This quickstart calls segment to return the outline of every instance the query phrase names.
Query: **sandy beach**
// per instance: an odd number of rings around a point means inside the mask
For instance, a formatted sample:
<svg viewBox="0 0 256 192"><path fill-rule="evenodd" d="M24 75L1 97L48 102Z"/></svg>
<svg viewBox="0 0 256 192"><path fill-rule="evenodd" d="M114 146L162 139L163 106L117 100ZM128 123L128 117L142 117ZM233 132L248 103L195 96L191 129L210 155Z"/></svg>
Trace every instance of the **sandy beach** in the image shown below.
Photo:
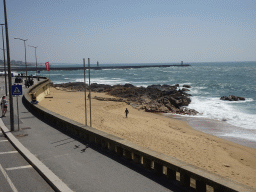
<svg viewBox="0 0 256 192"><path fill-rule="evenodd" d="M92 127L128 140L139 145L171 156L209 171L236 181L256 188L256 150L252 148L234 143L230 141L196 130L189 126L187 122L165 116L165 115L150 113L135 109L123 102L105 101L101 101L94 99L95 96L100 97L113 98L103 93L92 93ZM47 98L40 102L39 105L68 118L84 124L85 120L84 109L85 111L84 92L75 92L63 91L51 88L50 92L53 98ZM125 117L125 110L127 107L129 111L128 118ZM88 115L88 125L89 123L89 111L87 107ZM87 99L87 106L90 104Z"/></svg>

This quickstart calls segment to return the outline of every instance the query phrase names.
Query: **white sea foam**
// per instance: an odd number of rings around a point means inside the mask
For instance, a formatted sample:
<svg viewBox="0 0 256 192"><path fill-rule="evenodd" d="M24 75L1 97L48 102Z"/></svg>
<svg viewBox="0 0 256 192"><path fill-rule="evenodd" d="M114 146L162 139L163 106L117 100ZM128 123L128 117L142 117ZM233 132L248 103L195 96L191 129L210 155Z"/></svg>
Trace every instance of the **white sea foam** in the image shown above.
<svg viewBox="0 0 256 192"><path fill-rule="evenodd" d="M60 76L60 74L58 73L53 74L55 73L46 73L43 75L48 77L49 76Z"/></svg>
<svg viewBox="0 0 256 192"><path fill-rule="evenodd" d="M12 72L14 76L18 76L18 73L16 72Z"/></svg>
<svg viewBox="0 0 256 192"><path fill-rule="evenodd" d="M104 78L91 78L91 83L103 84L114 85L119 84L123 84L128 83L123 80L119 78L108 79ZM84 79L82 78L80 79L76 79L76 82L84 82ZM87 78L86 83L88 83L88 79Z"/></svg>
<svg viewBox="0 0 256 192"><path fill-rule="evenodd" d="M14 76L17 76L19 74L16 72L10 72L13 73ZM5 72L0 72L0 74L5 74ZM8 75L8 71L6 71L7 76Z"/></svg>
<svg viewBox="0 0 256 192"><path fill-rule="evenodd" d="M197 115L200 117L204 117L217 120L226 120L227 123L240 127L248 129L255 129L256 131L256 115L254 114L248 114L244 112L242 112L239 108L234 105L231 105L231 102L227 101L223 101L218 98L213 98L211 97L207 98L194 96L193 98L192 96L192 101L188 107L196 110L202 115ZM249 102L252 100L250 99L249 99L245 101L239 101L240 103L243 102Z"/></svg>
<svg viewBox="0 0 256 192"><path fill-rule="evenodd" d="M201 91L208 88L206 87L195 87L191 86L193 87L189 88L190 92L188 93L194 95L199 93L204 94L208 94L210 93L203 91L203 92Z"/></svg>
<svg viewBox="0 0 256 192"><path fill-rule="evenodd" d="M60 84L67 83L67 81L64 81L60 80L58 81L54 81L54 84Z"/></svg>
<svg viewBox="0 0 256 192"><path fill-rule="evenodd" d="M242 103L251 102L255 101L251 98L245 98L245 100L240 100L235 102L233 101L224 101L227 103L231 104L231 103L235 105L235 104Z"/></svg>
<svg viewBox="0 0 256 192"><path fill-rule="evenodd" d="M191 85L193 83L187 82L183 83L179 83L179 86L182 87L184 86L182 85Z"/></svg>

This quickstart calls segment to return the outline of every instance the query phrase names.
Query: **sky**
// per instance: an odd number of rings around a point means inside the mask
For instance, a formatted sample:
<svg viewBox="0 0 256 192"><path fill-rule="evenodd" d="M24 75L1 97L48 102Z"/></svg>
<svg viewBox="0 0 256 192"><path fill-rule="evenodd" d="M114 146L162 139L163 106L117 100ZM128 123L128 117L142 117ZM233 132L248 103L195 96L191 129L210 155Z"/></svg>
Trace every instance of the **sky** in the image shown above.
<svg viewBox="0 0 256 192"><path fill-rule="evenodd" d="M18 60L25 61L25 55L24 42L13 38L29 39L26 41L27 49L27 62L35 62L35 49L29 46L38 46L37 51L38 62L43 63L47 61L51 63L83 63L83 58L90 58L92 64L97 62L110 64L121 63L179 63L184 60L184 63L195 62L248 61L256 61L256 0L250 0L135 0L12 0L6 0L9 33L10 51L11 60ZM0 22L4 24L4 11L3 4L0 4ZM4 55L0 54L0 60Z"/></svg>

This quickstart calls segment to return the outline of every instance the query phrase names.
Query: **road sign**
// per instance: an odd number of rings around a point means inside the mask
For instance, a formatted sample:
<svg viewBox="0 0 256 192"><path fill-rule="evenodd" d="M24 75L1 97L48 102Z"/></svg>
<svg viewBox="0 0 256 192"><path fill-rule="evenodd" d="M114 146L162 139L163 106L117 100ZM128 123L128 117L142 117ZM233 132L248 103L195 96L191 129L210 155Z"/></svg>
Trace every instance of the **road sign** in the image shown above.
<svg viewBox="0 0 256 192"><path fill-rule="evenodd" d="M22 95L22 85L12 85L12 93L13 97L15 95Z"/></svg>

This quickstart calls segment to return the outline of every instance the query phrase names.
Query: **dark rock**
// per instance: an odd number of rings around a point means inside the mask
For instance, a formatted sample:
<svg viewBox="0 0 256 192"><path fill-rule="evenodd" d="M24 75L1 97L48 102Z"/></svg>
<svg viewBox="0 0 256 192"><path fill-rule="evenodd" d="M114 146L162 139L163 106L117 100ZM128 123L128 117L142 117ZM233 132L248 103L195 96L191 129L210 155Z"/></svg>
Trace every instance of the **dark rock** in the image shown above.
<svg viewBox="0 0 256 192"><path fill-rule="evenodd" d="M229 100L227 96L223 96L219 99L222 100Z"/></svg>
<svg viewBox="0 0 256 192"><path fill-rule="evenodd" d="M169 110L170 112L175 113L178 111L179 111L179 109L175 107L169 103L170 104L165 104L165 105Z"/></svg>
<svg viewBox="0 0 256 192"><path fill-rule="evenodd" d="M183 92L190 91L189 89L183 88L182 89Z"/></svg>
<svg viewBox="0 0 256 192"><path fill-rule="evenodd" d="M179 114L186 115L195 115L199 113L197 111L193 109L189 109L185 107L181 107L179 112L181 113Z"/></svg>
<svg viewBox="0 0 256 192"><path fill-rule="evenodd" d="M243 97L238 97L239 100L245 100L245 98Z"/></svg>
<svg viewBox="0 0 256 192"><path fill-rule="evenodd" d="M134 85L130 84L128 84L128 83L123 86L127 88L130 87L134 87Z"/></svg>
<svg viewBox="0 0 256 192"><path fill-rule="evenodd" d="M164 105L157 102L153 100L151 102L146 105L145 110L145 111L150 112L169 112L168 108L164 106Z"/></svg>
<svg viewBox="0 0 256 192"><path fill-rule="evenodd" d="M191 86L187 85L183 85L183 87L187 88L191 88Z"/></svg>
<svg viewBox="0 0 256 192"><path fill-rule="evenodd" d="M146 88L151 89L156 89L160 90L161 89L161 85L151 85Z"/></svg>
<svg viewBox="0 0 256 192"><path fill-rule="evenodd" d="M172 97L170 97L168 98L171 104L177 108L179 108L180 105L181 107L182 100L176 99Z"/></svg>
<svg viewBox="0 0 256 192"><path fill-rule="evenodd" d="M125 101L121 98L110 98L98 97L96 96L93 98L101 101L114 101L119 102L123 102Z"/></svg>
<svg viewBox="0 0 256 192"><path fill-rule="evenodd" d="M231 101L238 101L238 98L236 96L230 95L229 94L228 99Z"/></svg>
<svg viewBox="0 0 256 192"><path fill-rule="evenodd" d="M234 101L245 100L245 98L244 97L240 97L231 95L227 96L223 96L219 99L222 100Z"/></svg>
<svg viewBox="0 0 256 192"><path fill-rule="evenodd" d="M160 91L166 91L167 92L173 89L172 86L166 85L161 85L163 86L159 85L151 85L146 88L151 89L158 89Z"/></svg>
<svg viewBox="0 0 256 192"><path fill-rule="evenodd" d="M188 106L191 101L191 99L189 98L184 97L182 100L181 106Z"/></svg>
<svg viewBox="0 0 256 192"><path fill-rule="evenodd" d="M183 109L182 106L188 106L191 101L190 97L191 95L185 92L190 90L184 88L177 90L179 83L173 86L169 85L151 85L146 88L144 87L137 87L130 84L120 85L116 85L112 86L108 85L94 83L89 87L93 91L100 92L104 92L108 94L116 97L118 99L111 99L111 101L115 101L119 102L121 101L125 102L138 109L142 109L149 112L169 112L183 114L195 115L197 112L191 109ZM58 87L64 90L80 91L84 91L85 87L87 89L89 88L87 84L86 85L82 82L76 82L74 83L56 84L52 87ZM103 98L94 98L100 100Z"/></svg>

